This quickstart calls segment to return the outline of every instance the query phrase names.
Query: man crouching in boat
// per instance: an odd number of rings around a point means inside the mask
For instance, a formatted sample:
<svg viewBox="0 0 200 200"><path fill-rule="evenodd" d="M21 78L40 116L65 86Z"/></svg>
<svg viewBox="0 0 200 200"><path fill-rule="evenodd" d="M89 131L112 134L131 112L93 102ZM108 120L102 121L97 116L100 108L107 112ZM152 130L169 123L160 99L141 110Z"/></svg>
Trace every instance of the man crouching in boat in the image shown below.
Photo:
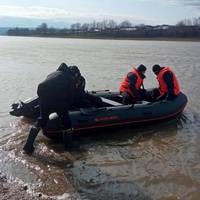
<svg viewBox="0 0 200 200"><path fill-rule="evenodd" d="M153 92L153 98L155 101L164 100L172 100L180 93L180 89L178 81L174 73L170 68L171 67L161 67L161 66L157 64L152 67L152 70L157 77L158 82L159 84L159 88L154 89Z"/></svg>
<svg viewBox="0 0 200 200"><path fill-rule="evenodd" d="M145 74L147 68L142 64L137 67L138 68L133 68L133 70L127 74L120 86L120 93L122 96L122 103L125 104L132 104L136 103L136 102L144 99L145 97L146 91L144 88L143 83L143 79L146 77Z"/></svg>
<svg viewBox="0 0 200 200"><path fill-rule="evenodd" d="M38 85L37 93L39 97L40 112L40 116L37 121L35 126L31 128L30 132L25 145L23 149L28 154L33 153L34 149L33 145L36 137L41 128L45 127L49 119L49 115L54 112L56 112L61 120L61 125L64 130L63 137L68 137L68 135L71 135L71 121L68 110L73 103L75 93L76 83L76 78L79 74L75 73L71 73L70 68L63 62L56 71L48 75L46 79Z"/></svg>
<svg viewBox="0 0 200 200"><path fill-rule="evenodd" d="M85 91L85 87L86 83L85 79L81 74L77 66L69 66L71 73L76 74L77 74L76 83L76 89L73 104L74 107L81 108L98 107L102 107L104 105L100 97L93 95Z"/></svg>

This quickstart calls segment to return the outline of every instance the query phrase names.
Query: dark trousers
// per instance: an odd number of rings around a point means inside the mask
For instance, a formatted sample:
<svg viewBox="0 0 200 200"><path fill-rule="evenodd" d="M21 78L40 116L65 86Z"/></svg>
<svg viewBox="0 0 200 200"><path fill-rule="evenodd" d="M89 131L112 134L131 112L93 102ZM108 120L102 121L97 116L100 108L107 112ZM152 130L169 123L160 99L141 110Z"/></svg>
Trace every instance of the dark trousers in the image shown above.
<svg viewBox="0 0 200 200"><path fill-rule="evenodd" d="M40 112L40 116L37 121L35 127L32 127L31 129L25 145L24 148L25 152L28 154L29 154L33 153L34 149L34 147L33 145L36 138L40 129L41 128L45 128L49 119L49 115L54 112L56 112L61 120L61 128L66 130L70 128L71 128L71 122L68 111L68 104L67 106L66 102L60 101L50 101L50 99L41 99L39 96ZM66 134L64 134L64 135L66 139ZM70 134L70 138L71 140L71 136Z"/></svg>
<svg viewBox="0 0 200 200"><path fill-rule="evenodd" d="M138 91L139 95L140 96L136 96L134 97L127 92L126 91L121 93L122 97L122 103L126 105L130 104L134 104L138 101L146 100L147 99L146 90L141 89L141 90Z"/></svg>
<svg viewBox="0 0 200 200"><path fill-rule="evenodd" d="M42 128L44 128L46 125L49 119L49 115L54 112L56 112L61 121L61 127L65 129L67 129L71 128L71 120L69 115L68 108L69 107L66 102L49 102L49 100L45 100L45 102L43 99L39 99L40 109L40 117L38 118L36 126Z"/></svg>

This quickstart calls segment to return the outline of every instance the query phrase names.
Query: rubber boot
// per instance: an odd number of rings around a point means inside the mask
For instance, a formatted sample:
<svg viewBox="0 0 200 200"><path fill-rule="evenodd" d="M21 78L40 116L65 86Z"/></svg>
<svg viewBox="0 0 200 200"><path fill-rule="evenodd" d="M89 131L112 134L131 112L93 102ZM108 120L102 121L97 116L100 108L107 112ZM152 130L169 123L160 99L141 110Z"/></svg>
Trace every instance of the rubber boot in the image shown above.
<svg viewBox="0 0 200 200"><path fill-rule="evenodd" d="M26 154L30 155L34 152L34 148L35 149L33 145L36 137L37 137L38 133L40 129L41 128L32 127L28 136L26 143L23 148L23 149L26 153Z"/></svg>
<svg viewBox="0 0 200 200"><path fill-rule="evenodd" d="M73 138L72 137L72 132L74 132L70 129L68 129L63 131L62 132L62 136L63 142L65 146L65 148L71 147L70 146L70 145L72 142Z"/></svg>
<svg viewBox="0 0 200 200"><path fill-rule="evenodd" d="M67 130L62 132L63 144L64 142L65 149L70 150L70 149L74 149L78 148L78 145L74 143L76 142L74 141L73 140L73 130L71 129L67 129Z"/></svg>

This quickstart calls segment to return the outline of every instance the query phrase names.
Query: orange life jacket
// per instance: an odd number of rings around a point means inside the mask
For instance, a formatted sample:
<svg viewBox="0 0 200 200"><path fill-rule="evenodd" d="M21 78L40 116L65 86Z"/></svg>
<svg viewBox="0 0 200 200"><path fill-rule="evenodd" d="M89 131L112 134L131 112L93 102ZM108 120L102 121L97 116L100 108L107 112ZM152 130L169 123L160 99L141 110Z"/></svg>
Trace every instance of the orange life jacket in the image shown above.
<svg viewBox="0 0 200 200"><path fill-rule="evenodd" d="M176 95L178 95L180 91L180 89L178 81L175 75L172 70L168 67L164 67L159 73L157 76L157 79L159 83L159 88L160 94L161 96L168 92L168 90L166 82L164 80L163 75L167 72L171 72L171 73L173 76L174 93Z"/></svg>
<svg viewBox="0 0 200 200"><path fill-rule="evenodd" d="M134 67L133 70L127 74L123 81L122 82L120 86L120 92L125 92L125 91L127 92L134 97L135 96L132 91L129 87L129 80L128 75L131 73L135 74L137 78L137 80L135 86L138 91L141 87L143 83L143 80L140 76L138 72Z"/></svg>

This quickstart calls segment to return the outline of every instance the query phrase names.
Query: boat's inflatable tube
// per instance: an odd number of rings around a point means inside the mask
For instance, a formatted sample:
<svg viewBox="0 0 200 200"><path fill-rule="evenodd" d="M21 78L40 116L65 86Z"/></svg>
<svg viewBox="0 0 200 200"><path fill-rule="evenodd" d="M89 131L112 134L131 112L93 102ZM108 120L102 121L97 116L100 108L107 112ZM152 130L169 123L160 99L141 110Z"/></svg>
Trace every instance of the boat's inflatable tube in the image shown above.
<svg viewBox="0 0 200 200"><path fill-rule="evenodd" d="M144 124L148 123L157 122L170 119L175 117L181 113L185 107L187 103L187 98L185 94L181 93L172 101L161 101L152 103L146 102L139 102L138 104L130 105L123 105L121 102L121 97L118 92L111 92L107 90L103 91L94 91L89 93L101 97L104 103L104 106L100 108L95 108L95 107L84 109L78 109L70 112L70 117L72 122L72 126L74 133L91 130L96 130L102 128L122 126L127 125ZM27 101L17 104L13 104L12 107L13 108L10 114L16 116L23 116L35 119L39 116L39 108L38 99L37 97ZM60 125L60 120L56 114L52 114L45 129L43 131L44 135L50 138L59 138L63 130Z"/></svg>
<svg viewBox="0 0 200 200"><path fill-rule="evenodd" d="M152 103L148 103L146 102L142 104L128 105L117 105L109 107L98 108L82 109L79 111L70 112L70 115L74 132L74 133L82 131L95 130L102 128L111 127L139 124L143 125L147 123L159 122L164 120L165 121L175 117L180 114L183 110L187 103L187 98L182 92L177 98L172 101L163 101ZM55 138L59 137L62 130L60 127L60 122L58 116L55 114L51 116L49 121L46 127L43 131L46 136L51 138Z"/></svg>

